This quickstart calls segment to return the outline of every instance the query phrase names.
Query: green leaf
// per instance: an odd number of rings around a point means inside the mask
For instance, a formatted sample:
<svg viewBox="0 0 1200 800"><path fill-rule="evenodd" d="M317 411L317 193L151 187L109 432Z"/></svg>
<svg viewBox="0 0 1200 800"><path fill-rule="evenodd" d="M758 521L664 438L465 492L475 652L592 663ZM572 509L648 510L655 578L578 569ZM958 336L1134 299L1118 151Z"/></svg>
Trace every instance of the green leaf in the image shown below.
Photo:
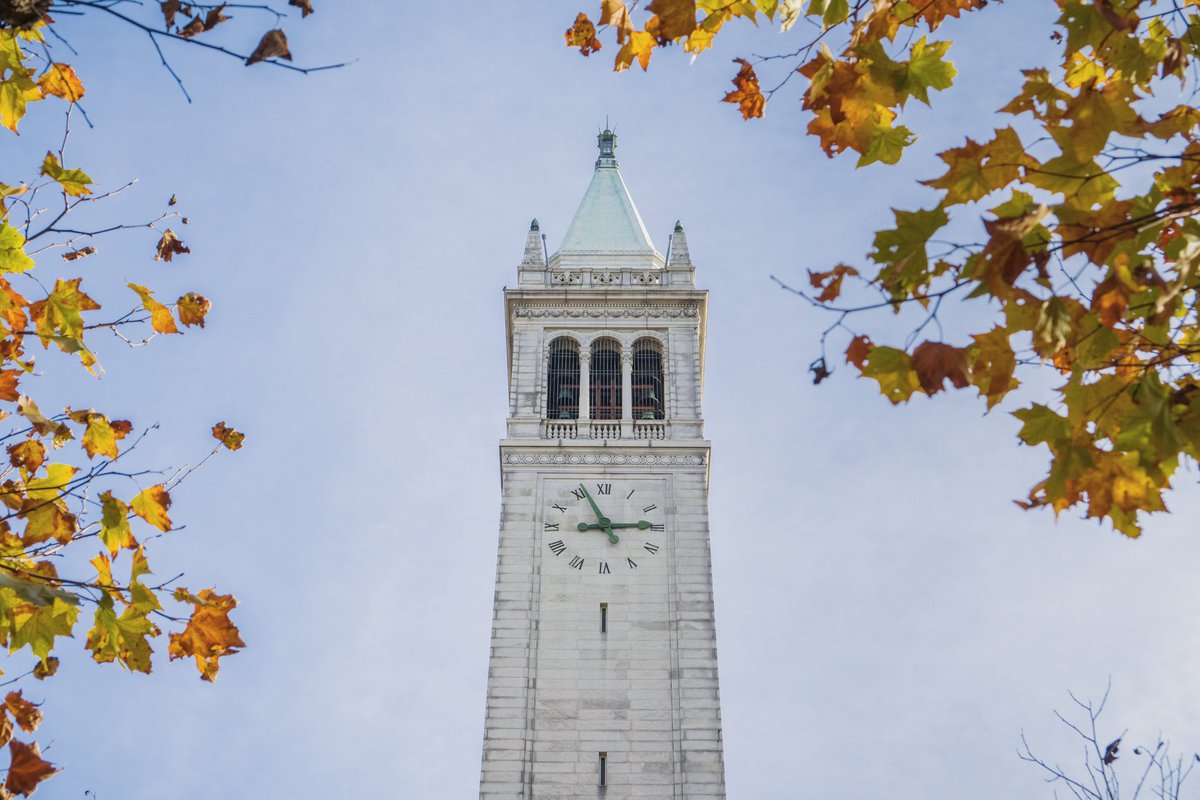
<svg viewBox="0 0 1200 800"><path fill-rule="evenodd" d="M108 491L100 495L102 507L101 529L99 533L99 538L107 547L111 556L115 556L120 549L137 547L137 543L133 536L128 519L129 510L127 505Z"/></svg>
<svg viewBox="0 0 1200 800"><path fill-rule="evenodd" d="M913 368L910 356L904 350L883 346L876 346L871 351L861 372L863 376L876 380L879 384L881 393L894 405L909 400L913 393L920 391L920 383L917 373Z"/></svg>
<svg viewBox="0 0 1200 800"><path fill-rule="evenodd" d="M55 638L61 636L71 636L73 627L77 619L79 610L76 606L56 597L49 606L37 606L26 604L19 605L11 611L13 626L10 641L10 652L15 652L28 645L33 653L45 662L54 646Z"/></svg>
<svg viewBox="0 0 1200 800"><path fill-rule="evenodd" d="M856 166L861 167L877 162L889 164L894 164L898 162L903 154L903 150L916 139L915 135L907 128L903 126L892 127L890 123L885 124L877 124L872 132L867 149L860 158Z"/></svg>
<svg viewBox="0 0 1200 800"><path fill-rule="evenodd" d="M911 47L911 58L908 63L901 90L929 106L928 93L930 89L939 91L950 87L957 72L952 62L941 60L951 45L951 41L944 41L927 44L924 35Z"/></svg>
<svg viewBox="0 0 1200 800"><path fill-rule="evenodd" d="M91 194L89 186L93 181L82 169L64 169L55 155L51 152L47 152L41 168L41 174L49 177L59 183L63 191L68 195L78 197Z"/></svg>
<svg viewBox="0 0 1200 800"><path fill-rule="evenodd" d="M1015 417L1025 423L1017 435L1027 445L1047 444L1056 445L1068 437L1068 420L1045 405L1035 403L1029 407L1012 412Z"/></svg>
<svg viewBox="0 0 1200 800"><path fill-rule="evenodd" d="M17 273L24 272L34 267L35 263L24 251L25 237L20 231L4 222L0 222L0 273Z"/></svg>

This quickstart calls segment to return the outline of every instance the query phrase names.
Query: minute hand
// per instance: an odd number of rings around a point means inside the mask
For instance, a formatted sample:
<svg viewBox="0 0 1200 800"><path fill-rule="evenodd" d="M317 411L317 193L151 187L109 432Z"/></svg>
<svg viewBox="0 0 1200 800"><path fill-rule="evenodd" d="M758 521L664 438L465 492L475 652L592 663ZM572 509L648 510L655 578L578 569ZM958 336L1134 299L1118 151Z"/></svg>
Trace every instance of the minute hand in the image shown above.
<svg viewBox="0 0 1200 800"><path fill-rule="evenodd" d="M605 528L610 526L610 521L601 511L584 484L580 483L580 487L601 524L595 527Z"/></svg>

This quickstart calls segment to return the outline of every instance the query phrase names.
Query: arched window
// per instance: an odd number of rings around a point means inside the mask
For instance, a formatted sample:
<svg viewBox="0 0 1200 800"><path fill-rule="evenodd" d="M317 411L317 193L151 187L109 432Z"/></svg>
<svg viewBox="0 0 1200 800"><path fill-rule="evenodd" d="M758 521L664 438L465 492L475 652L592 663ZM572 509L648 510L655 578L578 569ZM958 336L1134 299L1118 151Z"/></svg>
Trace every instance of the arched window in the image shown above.
<svg viewBox="0 0 1200 800"><path fill-rule="evenodd" d="M622 412L620 344L613 339L600 339L592 343L590 365L590 418L596 420L620 420Z"/></svg>
<svg viewBox="0 0 1200 800"><path fill-rule="evenodd" d="M663 419L665 415L662 353L658 342L651 339L642 339L635 343L634 347L632 367L632 410L634 419Z"/></svg>
<svg viewBox="0 0 1200 800"><path fill-rule="evenodd" d="M548 419L577 419L579 410L579 393L580 363L578 345L573 340L566 338L558 338L550 343L547 371L547 392L546 413Z"/></svg>

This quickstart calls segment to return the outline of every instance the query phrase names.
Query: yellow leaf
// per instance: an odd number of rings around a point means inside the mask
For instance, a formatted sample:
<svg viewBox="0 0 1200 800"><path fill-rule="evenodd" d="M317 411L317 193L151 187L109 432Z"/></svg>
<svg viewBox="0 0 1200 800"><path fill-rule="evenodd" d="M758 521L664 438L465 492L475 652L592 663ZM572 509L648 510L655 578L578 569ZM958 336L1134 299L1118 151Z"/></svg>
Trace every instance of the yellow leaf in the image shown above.
<svg viewBox="0 0 1200 800"><path fill-rule="evenodd" d="M127 286L134 291L141 299L143 307L151 314L151 327L157 332L166 334L179 333L172 315L167 307L153 298L150 289L130 282Z"/></svg>
<svg viewBox="0 0 1200 800"><path fill-rule="evenodd" d="M205 326L205 318L211 307L211 302L199 294L193 293L188 293L177 299L177 310L180 322L186 326L198 326L202 328Z"/></svg>
<svg viewBox="0 0 1200 800"><path fill-rule="evenodd" d="M91 194L89 186L94 181L81 169L64 169L57 157L51 152L47 152L41 168L41 173L58 182L63 192L70 196L79 197Z"/></svg>
<svg viewBox="0 0 1200 800"><path fill-rule="evenodd" d="M630 35L627 41L617 54L614 68L617 72L630 68L635 58L643 70L647 70L651 57L651 52L657 44L655 37L651 34L641 30L634 30Z"/></svg>
<svg viewBox="0 0 1200 800"><path fill-rule="evenodd" d="M602 49L602 45L596 37L595 27L586 14L580 12L571 27L566 30L564 36L567 47L578 47L581 54L585 56Z"/></svg>
<svg viewBox="0 0 1200 800"><path fill-rule="evenodd" d="M133 535L128 519L129 510L127 505L108 491L100 495L102 510L101 526L99 537L109 550L109 554L114 557L122 549L135 549L138 545Z"/></svg>
<svg viewBox="0 0 1200 800"><path fill-rule="evenodd" d="M81 99L85 93L85 89L71 66L67 64L54 62L50 64L45 73L40 77L38 82L44 94L59 97L73 103Z"/></svg>
<svg viewBox="0 0 1200 800"><path fill-rule="evenodd" d="M164 532L171 530L171 523L167 513L171 503L171 499L168 493L161 484L147 488L134 497L130 505L134 513L153 526Z"/></svg>
<svg viewBox="0 0 1200 800"><path fill-rule="evenodd" d="M107 417L97 412L87 412L86 422L87 426L82 440L82 444L90 459L98 454L113 459L117 458L118 452L117 442L124 438L132 429L131 423L124 420L109 421Z"/></svg>
<svg viewBox="0 0 1200 800"><path fill-rule="evenodd" d="M222 421L213 426L212 433L213 437L222 443L225 447L231 451L235 451L241 448L244 438L243 434L228 426Z"/></svg>

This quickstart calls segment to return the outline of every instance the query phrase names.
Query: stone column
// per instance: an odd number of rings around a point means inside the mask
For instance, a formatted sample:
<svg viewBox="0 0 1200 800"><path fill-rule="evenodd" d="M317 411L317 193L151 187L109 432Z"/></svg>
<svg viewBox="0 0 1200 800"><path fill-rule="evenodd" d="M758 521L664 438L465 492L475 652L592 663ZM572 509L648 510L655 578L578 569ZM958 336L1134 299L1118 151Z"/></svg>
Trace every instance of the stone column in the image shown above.
<svg viewBox="0 0 1200 800"><path fill-rule="evenodd" d="M589 426L590 414L590 364L591 354L581 349L579 361L580 366L578 414L578 422L579 428L578 435L582 438L588 438L590 430Z"/></svg>
<svg viewBox="0 0 1200 800"><path fill-rule="evenodd" d="M622 404L621 425L621 432L622 438L633 438L632 421L632 353L623 351L621 355L622 373L622 391L621 400Z"/></svg>

